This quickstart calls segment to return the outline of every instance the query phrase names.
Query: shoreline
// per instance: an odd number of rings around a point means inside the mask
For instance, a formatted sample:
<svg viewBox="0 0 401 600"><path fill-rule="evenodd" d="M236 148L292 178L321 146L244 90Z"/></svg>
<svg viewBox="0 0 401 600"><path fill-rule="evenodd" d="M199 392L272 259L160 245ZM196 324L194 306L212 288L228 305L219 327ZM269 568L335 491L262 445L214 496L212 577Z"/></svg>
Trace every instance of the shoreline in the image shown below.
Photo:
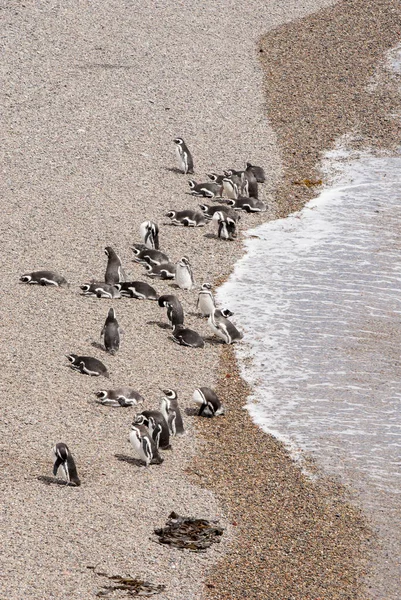
<svg viewBox="0 0 401 600"><path fill-rule="evenodd" d="M311 462L311 470L317 472L317 480L312 481L301 473L301 466L294 462L281 442L260 430L253 422L245 407L250 390L239 374L239 365L232 348L222 350L220 358L222 373L218 378L218 389L229 412L219 424L217 437L209 423L197 425L200 435L215 447L215 455L223 450L224 465L213 463L213 453L195 458L194 465L202 486L212 490L223 503L237 534L222 562L213 568L207 580L207 600L218 600L241 597L246 589L248 598L348 598L365 599L368 593L370 566L377 540L354 494ZM400 120L396 118L400 105L400 97L384 54L400 43L401 7L392 2L380 2L376 7L357 2L342 2L272 31L261 38L259 53L264 70L268 118L277 134L285 171L273 195L277 208L277 219L297 211L320 192L320 159L342 135L347 135L347 144L353 149L392 153L399 147L401 136ZM337 49L342 57L352 46L352 51L344 65L335 53L329 58L328 53L321 60L330 76L328 81L314 75L314 65L303 60L322 44L326 51L333 46L333 38L337 36ZM333 102L323 108L319 94L323 94L322 84L326 87L326 102L334 85L353 72L353 68L362 70L351 84L355 88L351 94L348 81ZM371 54L360 56L358 68L354 59L363 36L371 40ZM339 121L329 118L342 102L347 118ZM274 488L268 498L270 476L281 489ZM312 120L305 119L305 104L312 115ZM278 102L283 95L291 101L287 104ZM277 464L281 464L286 475L277 471ZM335 28L334 22L342 26L341 32ZM351 23L359 24L352 31ZM243 487L253 492L250 496Z"/></svg>

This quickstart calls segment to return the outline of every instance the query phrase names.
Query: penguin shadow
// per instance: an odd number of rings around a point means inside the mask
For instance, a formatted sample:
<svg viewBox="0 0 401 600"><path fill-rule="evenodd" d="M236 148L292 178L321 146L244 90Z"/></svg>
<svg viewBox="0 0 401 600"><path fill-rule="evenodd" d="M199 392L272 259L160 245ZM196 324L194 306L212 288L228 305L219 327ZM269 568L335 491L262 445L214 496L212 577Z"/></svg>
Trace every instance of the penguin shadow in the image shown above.
<svg viewBox="0 0 401 600"><path fill-rule="evenodd" d="M66 487L75 487L77 486L72 485L64 480L53 477L47 476L39 476L38 475L37 480L45 484L46 485L56 485Z"/></svg>
<svg viewBox="0 0 401 600"><path fill-rule="evenodd" d="M182 170L176 167L165 167L165 171L178 174L183 174Z"/></svg>
<svg viewBox="0 0 401 600"><path fill-rule="evenodd" d="M156 325L160 328L166 330L170 330L171 332L172 328L171 325L165 322L153 320L151 320L146 322L147 325Z"/></svg>
<svg viewBox="0 0 401 600"><path fill-rule="evenodd" d="M208 232L210 233L205 233L204 236L205 238L212 239L218 239L218 236L214 233Z"/></svg>
<svg viewBox="0 0 401 600"><path fill-rule="evenodd" d="M135 466L142 467L144 466L144 462L139 459L127 455L121 454L114 454L115 458L121 462L124 462Z"/></svg>
<svg viewBox="0 0 401 600"><path fill-rule="evenodd" d="M225 343L223 340L216 339L215 337L209 336L207 337L203 337L204 341L211 344L211 345L218 346Z"/></svg>
<svg viewBox="0 0 401 600"><path fill-rule="evenodd" d="M199 415L199 408L193 407L188 407L184 409L184 411L187 416L194 417Z"/></svg>
<svg viewBox="0 0 401 600"><path fill-rule="evenodd" d="M94 341L92 343L91 341L91 346L97 349L99 349L103 351L104 352L106 351L104 345L98 342Z"/></svg>

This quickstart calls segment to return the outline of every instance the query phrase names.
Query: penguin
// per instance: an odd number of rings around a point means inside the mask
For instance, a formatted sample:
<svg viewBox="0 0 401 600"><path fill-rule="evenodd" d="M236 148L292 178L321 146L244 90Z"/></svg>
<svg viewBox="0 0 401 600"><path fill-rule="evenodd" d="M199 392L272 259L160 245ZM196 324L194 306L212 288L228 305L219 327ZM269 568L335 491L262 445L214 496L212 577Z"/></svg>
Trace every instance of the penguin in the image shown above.
<svg viewBox="0 0 401 600"><path fill-rule="evenodd" d="M193 394L193 399L196 404L200 406L198 416L209 417L219 416L224 414L225 410L219 399L213 390L207 387L202 387L196 389Z"/></svg>
<svg viewBox="0 0 401 600"><path fill-rule="evenodd" d="M117 285L116 286L107 284L103 282L90 282L92 283L80 285L80 288L83 296L92 296L100 298L121 298L121 295Z"/></svg>
<svg viewBox="0 0 401 600"><path fill-rule="evenodd" d="M164 395L161 401L161 405L160 409L165 419L168 424L170 432L173 436L180 435L184 434L184 428L183 421L177 398L178 398L176 391L171 389L162 390Z"/></svg>
<svg viewBox="0 0 401 600"><path fill-rule="evenodd" d="M190 347L195 348L203 348L205 344L203 338L196 332L190 329L185 328L181 325L177 325L173 331L173 340L177 343L181 345Z"/></svg>
<svg viewBox="0 0 401 600"><path fill-rule="evenodd" d="M167 307L167 316L172 325L173 330L176 325L184 325L184 314L182 306L178 298L174 295L163 295L158 298L158 303L160 307Z"/></svg>
<svg viewBox="0 0 401 600"><path fill-rule="evenodd" d="M109 246L105 248L105 253L108 258L107 268L105 274L105 283L112 285L122 282L126 278L122 267L121 259L112 248Z"/></svg>
<svg viewBox="0 0 401 600"><path fill-rule="evenodd" d="M171 225L182 225L188 227L201 227L205 226L206 222L204 216L201 212L194 210L189 210L177 211L171 210L164 215L171 219Z"/></svg>
<svg viewBox="0 0 401 600"><path fill-rule="evenodd" d="M184 256L181 260L176 263L176 272L175 279L177 284L181 289L185 290L189 290L193 289L194 285L194 279L192 269L188 257Z"/></svg>
<svg viewBox="0 0 401 600"><path fill-rule="evenodd" d="M98 399L98 402L102 404L107 406L120 407L130 407L144 402L144 398L135 390L131 388L127 387L123 387L110 390L101 390L95 393Z"/></svg>
<svg viewBox="0 0 401 600"><path fill-rule="evenodd" d="M67 280L56 272L52 271L40 270L42 271L36 271L24 274L20 276L19 281L23 283L34 284L38 284L44 286L53 286L57 287L68 286Z"/></svg>
<svg viewBox="0 0 401 600"><path fill-rule="evenodd" d="M205 283L201 285L201 289L198 294L197 304L196 305L196 309L199 310L202 316L208 316L213 313L216 307L214 297L212 291L212 285L209 283Z"/></svg>
<svg viewBox="0 0 401 600"><path fill-rule="evenodd" d="M151 221L144 221L140 226L140 232L141 238L145 246L150 249L159 250L159 228L157 224Z"/></svg>
<svg viewBox="0 0 401 600"><path fill-rule="evenodd" d="M94 376L103 376L107 378L110 377L107 369L105 365L99 360L95 358L87 356L80 356L73 354L66 355L72 364L70 365L72 369L80 371L83 374Z"/></svg>
<svg viewBox="0 0 401 600"><path fill-rule="evenodd" d="M221 197L223 189L222 184L218 184L214 182L197 183L197 182L193 180L189 180L189 186L191 190L190 194L196 196L201 196L211 198L217 197Z"/></svg>
<svg viewBox="0 0 401 600"><path fill-rule="evenodd" d="M175 279L176 273L176 266L169 262L170 263L165 263L161 265L154 265L144 264L148 276L154 278L159 278L163 280L168 279Z"/></svg>
<svg viewBox="0 0 401 600"><path fill-rule="evenodd" d="M225 174L221 175L214 173L209 173L211 174L207 174L207 177L213 182L222 185Z"/></svg>
<svg viewBox="0 0 401 600"><path fill-rule="evenodd" d="M131 248L134 254L134 262L140 263L144 263L160 265L169 262L168 256L164 253L158 250L146 248L143 244L134 244Z"/></svg>
<svg viewBox="0 0 401 600"><path fill-rule="evenodd" d="M134 281L132 282L126 282L118 284L120 289L120 293L122 297L128 297L142 300L144 299L154 301L158 300L158 295L155 289L146 282L138 281Z"/></svg>
<svg viewBox="0 0 401 600"><path fill-rule="evenodd" d="M228 214L232 214L232 216L238 216L229 205L221 205L211 206L204 204L198 204L206 220L212 220L215 213L218 212L222 212Z"/></svg>
<svg viewBox="0 0 401 600"><path fill-rule="evenodd" d="M258 166L255 166L248 162L246 164L246 172L252 172L254 175L258 183L264 183L266 178L265 177L265 173L263 168Z"/></svg>
<svg viewBox="0 0 401 600"><path fill-rule="evenodd" d="M227 344L231 344L243 338L243 334L237 330L233 323L225 316L221 310L216 309L213 313L211 313L208 320L208 324L213 333L219 337Z"/></svg>
<svg viewBox="0 0 401 600"><path fill-rule="evenodd" d="M120 344L120 328L116 316L114 308L110 308L104 325L101 332L100 337L104 336L104 342L105 348L107 352L113 355L119 350Z"/></svg>
<svg viewBox="0 0 401 600"><path fill-rule="evenodd" d="M168 424L162 412L151 410L147 410L135 416L134 423L144 425L148 428L157 447L166 450L171 448L170 441L170 433Z"/></svg>
<svg viewBox="0 0 401 600"><path fill-rule="evenodd" d="M239 194L240 182L235 181L230 177L225 177L223 180L223 192L226 197L230 199L235 199L237 198Z"/></svg>
<svg viewBox="0 0 401 600"><path fill-rule="evenodd" d="M138 457L144 462L147 468L150 464L161 464L165 460L161 456L147 427L145 426L134 422L131 427L129 439Z"/></svg>
<svg viewBox="0 0 401 600"><path fill-rule="evenodd" d="M258 184L255 176L252 171L244 171L241 177L242 186L246 186L246 194L241 190L242 195L248 196L252 198L258 199Z"/></svg>
<svg viewBox="0 0 401 600"><path fill-rule="evenodd" d="M217 222L218 226L218 238L225 240L233 241L237 236L237 224L235 219L223 212L218 211L213 215L213 220Z"/></svg>
<svg viewBox="0 0 401 600"><path fill-rule="evenodd" d="M176 152L180 168L184 174L193 173L194 169L193 159L191 154L187 146L182 138L178 137L173 140L176 145Z"/></svg>
<svg viewBox="0 0 401 600"><path fill-rule="evenodd" d="M265 212L267 209L267 205L263 201L253 198L240 196L236 199L230 199L226 202L236 210L242 210L249 213L260 212Z"/></svg>
<svg viewBox="0 0 401 600"><path fill-rule="evenodd" d="M80 486L81 482L78 476L76 465L74 460L66 444L62 443L57 443L53 449L54 461L53 471L53 475L56 476L60 466L66 480L66 485L76 486Z"/></svg>

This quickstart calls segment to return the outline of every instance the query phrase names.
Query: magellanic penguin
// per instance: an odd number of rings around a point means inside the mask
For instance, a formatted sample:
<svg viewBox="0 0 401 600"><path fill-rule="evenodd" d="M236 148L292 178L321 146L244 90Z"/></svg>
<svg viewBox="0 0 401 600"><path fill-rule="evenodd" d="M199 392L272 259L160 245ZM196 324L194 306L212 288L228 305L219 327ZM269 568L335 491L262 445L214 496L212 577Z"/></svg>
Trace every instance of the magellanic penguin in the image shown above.
<svg viewBox="0 0 401 600"><path fill-rule="evenodd" d="M199 310L202 316L208 316L213 313L216 307L214 297L212 291L212 285L209 283L205 283L201 285L201 289L198 294L196 309Z"/></svg>
<svg viewBox="0 0 401 600"><path fill-rule="evenodd" d="M143 396L133 389L128 387L119 388L108 390L101 390L95 393L98 399L98 402L106 406L119 407L130 407L144 402Z"/></svg>
<svg viewBox="0 0 401 600"><path fill-rule="evenodd" d="M198 183L193 180L189 180L189 186L191 190L191 194L195 196L201 196L209 198L221 197L223 190L223 185L213 182Z"/></svg>
<svg viewBox="0 0 401 600"><path fill-rule="evenodd" d="M144 221L140 226L140 232L141 238L144 244L147 248L152 249L159 250L159 228L157 224L151 221Z"/></svg>
<svg viewBox="0 0 401 600"><path fill-rule="evenodd" d="M253 198L239 196L237 199L229 199L227 203L235 209L233 210L242 210L249 213L260 212L265 212L267 209L267 205L261 200Z"/></svg>
<svg viewBox="0 0 401 600"><path fill-rule="evenodd" d="M133 281L131 282L125 282L118 285L120 289L120 293L122 297L128 297L143 300L145 299L155 301L158 299L158 295L155 289L146 282L138 281Z"/></svg>
<svg viewBox="0 0 401 600"><path fill-rule="evenodd" d="M162 412L151 410L145 410L135 416L134 423L144 425L148 428L157 447L165 450L171 448L170 443L170 433L168 424Z"/></svg>
<svg viewBox="0 0 401 600"><path fill-rule="evenodd" d="M231 344L243 338L243 334L237 330L233 323L226 317L224 315L221 310L216 309L209 317L208 324L211 330L227 344Z"/></svg>
<svg viewBox="0 0 401 600"><path fill-rule="evenodd" d="M216 173L209 173L211 174L207 174L207 177L213 182L222 185L225 175L220 175Z"/></svg>
<svg viewBox="0 0 401 600"><path fill-rule="evenodd" d="M213 216L213 220L217 222L218 228L218 238L232 241L236 239L237 235L237 220L232 217L226 213L221 211L217 211Z"/></svg>
<svg viewBox="0 0 401 600"><path fill-rule="evenodd" d="M173 140L176 146L176 152L180 168L184 174L193 173L194 169L193 159L191 154L183 139L178 137Z"/></svg>
<svg viewBox="0 0 401 600"><path fill-rule="evenodd" d="M146 426L133 423L130 430L129 440L131 443L137 456L144 462L147 468L151 464L161 464L164 460L161 456L152 437L150 432Z"/></svg>
<svg viewBox="0 0 401 600"><path fill-rule="evenodd" d="M186 227L201 227L205 226L206 222L203 213L195 210L189 210L177 211L171 210L164 215L170 219L172 225L182 225Z"/></svg>
<svg viewBox="0 0 401 600"><path fill-rule="evenodd" d="M205 219L209 221L213 219L214 214L217 212L223 212L227 214L229 214L234 213L235 215L234 211L230 206L226 205L220 205L210 206L206 204L199 204L199 206L205 218Z"/></svg>
<svg viewBox="0 0 401 600"><path fill-rule="evenodd" d="M246 193L242 194L257 199L258 197L258 184L255 176L252 171L244 171L241 177L242 186L246 186Z"/></svg>
<svg viewBox="0 0 401 600"><path fill-rule="evenodd" d="M198 388L194 391L193 398L194 402L200 407L199 410L198 416L209 417L219 416L224 414L225 410L219 399L213 390L207 387Z"/></svg>
<svg viewBox="0 0 401 600"><path fill-rule="evenodd" d="M122 282L126 278L122 267L121 259L112 248L109 246L105 248L105 253L108 258L107 268L105 274L105 283L112 285Z"/></svg>
<svg viewBox="0 0 401 600"><path fill-rule="evenodd" d="M113 355L119 350L120 344L120 328L116 316L114 308L110 308L104 325L101 332L101 337L105 336L104 337L104 342L105 348L107 352Z"/></svg>
<svg viewBox="0 0 401 600"><path fill-rule="evenodd" d="M57 476L58 469L61 467L67 484L74 486L80 486L81 482L78 476L77 469L73 458L66 444L62 443L58 443L53 449L54 460L53 473L54 476Z"/></svg>
<svg viewBox="0 0 401 600"><path fill-rule="evenodd" d="M141 263L146 263L151 265L155 264L157 265L164 264L169 262L168 256L164 253L158 250L146 248L143 244L134 244L131 248L134 254L134 262Z"/></svg>
<svg viewBox="0 0 401 600"><path fill-rule="evenodd" d="M160 307L167 307L167 316L172 325L173 329L177 325L182 325L184 322L184 313L183 308L177 296L173 295L163 295L158 298L158 303Z"/></svg>
<svg viewBox="0 0 401 600"><path fill-rule="evenodd" d="M109 374L107 369L105 365L99 360L93 357L87 356L80 356L73 354L65 355L71 363L71 368L79 371L83 374L94 376L103 376L109 379Z"/></svg>
<svg viewBox="0 0 401 600"><path fill-rule="evenodd" d="M41 270L23 274L19 279L21 283L36 284L46 286L54 286L59 287L64 286L68 286L67 280L56 272L52 271Z"/></svg>
<svg viewBox="0 0 401 600"><path fill-rule="evenodd" d="M263 168L258 166L253 165L247 161L246 166L246 170L247 172L251 171L254 175L258 183L264 183L266 178L265 177L265 173Z"/></svg>
<svg viewBox="0 0 401 600"><path fill-rule="evenodd" d="M204 341L202 337L196 332L188 328L185 328L181 325L177 325L173 331L173 340L177 343L184 346L195 348L204 348Z"/></svg>
<svg viewBox="0 0 401 600"><path fill-rule="evenodd" d="M102 298L116 299L121 298L121 295L117 285L116 286L104 283L105 282L93 282L81 285L80 288L82 291L82 295L95 297Z"/></svg>
<svg viewBox="0 0 401 600"><path fill-rule="evenodd" d="M173 436L180 435L184 434L184 428L183 421L180 409L178 403L178 397L176 391L171 389L166 389L161 391L165 394L164 395L161 401L161 405L160 409L164 416L164 417L168 424L170 432Z"/></svg>
<svg viewBox="0 0 401 600"><path fill-rule="evenodd" d="M235 181L230 177L225 177L223 180L223 184L224 196L230 199L235 199L238 197L239 193L240 186L240 182Z"/></svg>
<svg viewBox="0 0 401 600"><path fill-rule="evenodd" d="M185 290L189 290L193 289L194 285L194 279L191 265L188 257L184 256L181 260L176 263L176 269L175 280L177 284L181 289Z"/></svg>
<svg viewBox="0 0 401 600"><path fill-rule="evenodd" d="M161 265L154 265L144 264L148 276L152 278L159 278L163 280L170 279L175 279L176 273L176 266L169 262L170 263L165 263Z"/></svg>

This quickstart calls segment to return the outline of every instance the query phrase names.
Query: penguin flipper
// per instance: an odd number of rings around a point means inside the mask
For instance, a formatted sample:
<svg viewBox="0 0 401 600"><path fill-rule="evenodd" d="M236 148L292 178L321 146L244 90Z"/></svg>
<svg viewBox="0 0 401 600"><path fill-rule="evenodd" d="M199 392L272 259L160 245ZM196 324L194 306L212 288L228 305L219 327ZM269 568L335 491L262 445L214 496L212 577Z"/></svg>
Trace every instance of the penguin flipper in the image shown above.
<svg viewBox="0 0 401 600"><path fill-rule="evenodd" d="M63 462L61 458L58 455L54 463L53 470L53 475L56 476L59 468Z"/></svg>

